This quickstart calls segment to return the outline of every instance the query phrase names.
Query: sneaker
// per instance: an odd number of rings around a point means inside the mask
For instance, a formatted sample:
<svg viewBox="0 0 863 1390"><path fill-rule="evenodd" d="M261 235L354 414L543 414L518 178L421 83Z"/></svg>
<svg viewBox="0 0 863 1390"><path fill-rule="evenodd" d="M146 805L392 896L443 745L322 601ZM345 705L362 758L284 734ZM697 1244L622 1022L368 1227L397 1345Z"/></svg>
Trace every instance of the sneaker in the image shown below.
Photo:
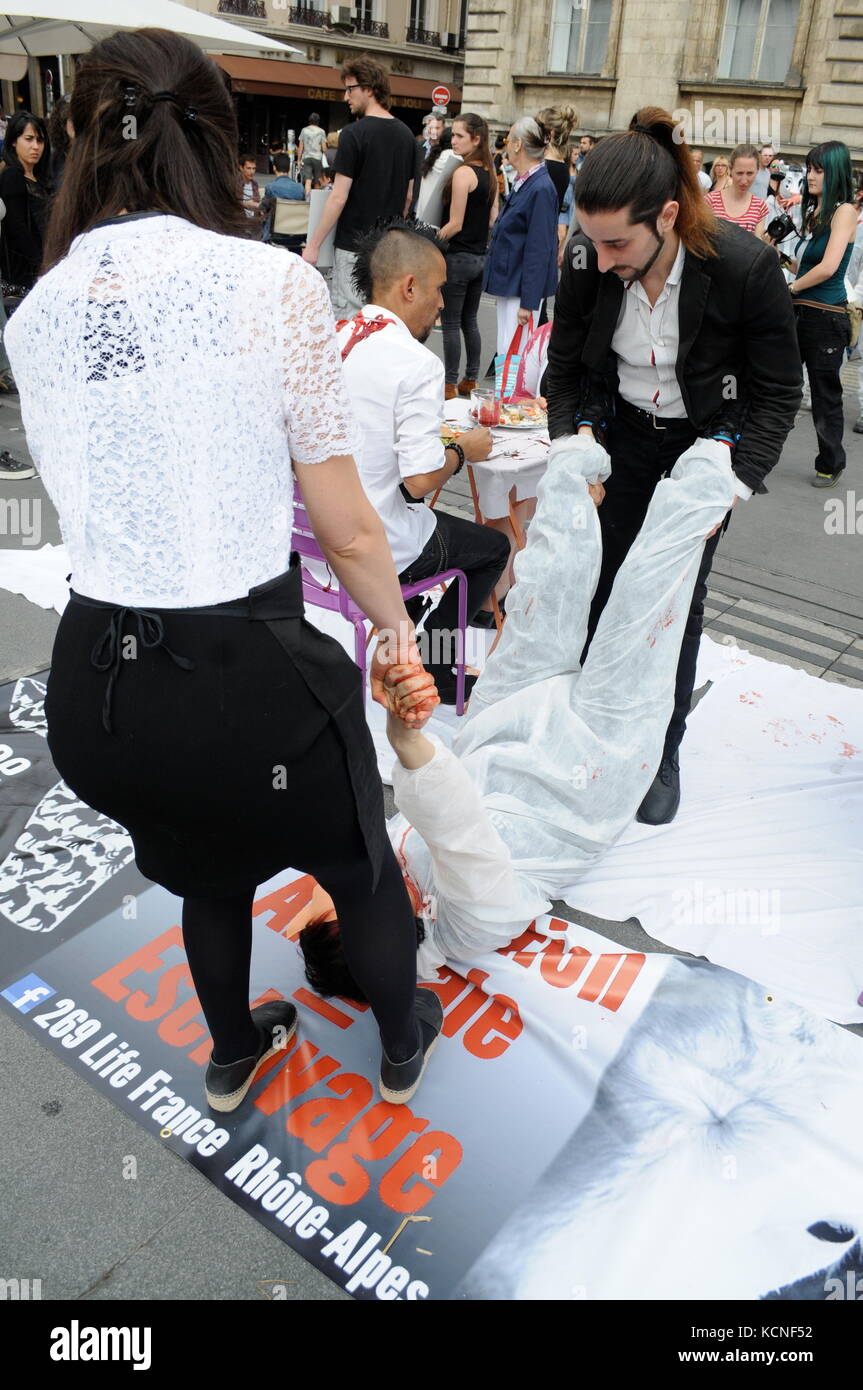
<svg viewBox="0 0 863 1390"><path fill-rule="evenodd" d="M831 488L837 484L845 469L843 469L834 474L827 474L816 472L815 476L811 481L811 485L816 488Z"/></svg>
<svg viewBox="0 0 863 1390"><path fill-rule="evenodd" d="M643 824L659 825L671 822L676 815L680 801L679 759L677 753L663 756L659 769L636 814L636 820Z"/></svg>
<svg viewBox="0 0 863 1390"><path fill-rule="evenodd" d="M437 993L427 988L417 987L414 1007L422 1043L412 1058L402 1063L392 1063L383 1051L380 1074L379 1091L382 1098L392 1104L405 1104L411 1100L418 1088L429 1059L436 1045L443 1026L443 1008Z"/></svg>
<svg viewBox="0 0 863 1390"><path fill-rule="evenodd" d="M0 479L15 480L21 481L29 479L36 475L36 470L34 466L13 457L9 452L4 450L0 454Z"/></svg>
<svg viewBox="0 0 863 1390"><path fill-rule="evenodd" d="M231 1063L222 1065L209 1061L205 1078L205 1089L207 1101L210 1107L220 1112L231 1112L239 1106L263 1064L279 1051L283 1050L296 1031L298 1019L296 1006L287 1001L270 1001L251 1010L251 1017L262 1039L256 1055Z"/></svg>
<svg viewBox="0 0 863 1390"><path fill-rule="evenodd" d="M853 432L860 434L863 434L863 415L858 417L853 426Z"/></svg>

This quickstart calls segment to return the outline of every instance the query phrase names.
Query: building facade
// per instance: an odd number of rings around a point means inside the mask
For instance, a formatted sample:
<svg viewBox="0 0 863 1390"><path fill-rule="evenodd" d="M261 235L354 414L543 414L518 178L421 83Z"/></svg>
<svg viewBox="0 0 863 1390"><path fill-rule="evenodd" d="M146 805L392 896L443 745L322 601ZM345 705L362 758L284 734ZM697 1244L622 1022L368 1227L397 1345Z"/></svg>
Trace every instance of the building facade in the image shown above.
<svg viewBox="0 0 863 1390"><path fill-rule="evenodd" d="M184 0L188 5L289 44L299 52L281 57L262 58L213 55L230 77L237 108L241 149L255 154L260 171L265 171L267 145L279 137L287 143L290 130L297 135L314 110L328 131L339 130L349 118L338 71L344 59L365 51L379 59L390 74L393 113L418 133L439 89L446 89L448 115L460 110L468 0L351 0L337 5L318 0L298 7L285 0ZM65 57L14 61L0 68L0 102L7 114L23 108L47 117L54 100L73 86L74 58Z"/></svg>
<svg viewBox="0 0 863 1390"><path fill-rule="evenodd" d="M699 0L580 0L471 0L467 30L463 108L480 110L496 128L505 129L515 116L565 101L578 110L581 130L599 134L624 130L638 107L651 103L681 114L686 136L709 155L743 141L774 144L784 155L799 156L820 140L845 140L857 161L863 158L863 0Z"/></svg>
<svg viewBox="0 0 863 1390"><path fill-rule="evenodd" d="M278 137L288 142L291 130L297 135L313 111L319 114L327 131L341 130L349 118L338 70L344 60L363 51L374 55L389 72L392 91L392 112L418 133L424 115L430 111L436 89L444 88L449 96L447 107L450 116L459 110L463 75L467 0L355 0L337 5L316 0L314 5L295 6L279 0L199 0L193 5L294 46L299 52L283 58L222 57L217 59L229 75L237 103L241 147L256 154L261 169L267 144Z"/></svg>

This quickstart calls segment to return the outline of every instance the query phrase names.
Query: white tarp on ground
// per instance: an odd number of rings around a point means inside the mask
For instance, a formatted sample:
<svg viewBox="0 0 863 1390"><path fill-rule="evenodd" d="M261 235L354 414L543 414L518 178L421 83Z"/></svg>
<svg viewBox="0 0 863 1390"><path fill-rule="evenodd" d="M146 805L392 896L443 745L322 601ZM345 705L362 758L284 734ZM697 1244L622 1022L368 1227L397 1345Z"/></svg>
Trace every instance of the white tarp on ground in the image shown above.
<svg viewBox="0 0 863 1390"><path fill-rule="evenodd" d="M863 988L863 693L703 639L697 683L714 682L690 718L681 758L682 806L672 825L654 828L633 824L602 860L565 895L571 906L618 921L635 916L653 938L731 968L838 1022L863 1022L863 1008L856 1002ZM62 580L69 568L61 546L37 551L2 552L0 583L44 605L46 568ZM390 781L393 756L384 736L384 711L369 701L367 708L384 780ZM309 617L352 647L353 631L336 616L309 607ZM459 723L453 711L439 709L429 727L449 746ZM468 657L479 665L491 635L471 630Z"/></svg>

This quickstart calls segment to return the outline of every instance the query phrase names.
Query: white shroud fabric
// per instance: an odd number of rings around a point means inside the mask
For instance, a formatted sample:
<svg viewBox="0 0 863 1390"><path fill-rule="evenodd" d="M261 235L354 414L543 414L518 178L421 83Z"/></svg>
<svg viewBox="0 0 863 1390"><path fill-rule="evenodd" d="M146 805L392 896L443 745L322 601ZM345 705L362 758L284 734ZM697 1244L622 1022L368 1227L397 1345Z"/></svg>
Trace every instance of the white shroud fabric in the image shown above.
<svg viewBox="0 0 863 1390"><path fill-rule="evenodd" d="M391 829L394 841L422 892L435 898L430 913L436 945L448 956L463 957L506 944L519 929L601 858L630 822L658 766L674 694L674 680L682 634L706 534L723 519L735 496L727 446L701 439L678 460L670 478L659 483L640 534L622 566L582 671L579 662L601 559L600 525L586 482L608 474L607 454L590 440L563 440L552 449L527 547L516 559L516 585L508 601L508 623L474 690L470 710L453 746L463 766L439 746L432 762L412 774L397 766L392 775L396 802L405 819ZM429 945L420 964L431 965L434 953Z"/></svg>
<svg viewBox="0 0 863 1390"><path fill-rule="evenodd" d="M483 795L487 811L509 847L515 869L550 895L557 895L601 857L630 822L657 770L673 705L675 677L683 631L706 535L722 520L733 502L735 482L726 445L701 439L681 456L669 477L658 484L639 535L620 569L582 671L578 666L601 559L600 523L586 486L605 453L591 441L577 439L552 450L527 548L516 558L516 587L507 603L508 619L499 645L486 664L454 746Z"/></svg>

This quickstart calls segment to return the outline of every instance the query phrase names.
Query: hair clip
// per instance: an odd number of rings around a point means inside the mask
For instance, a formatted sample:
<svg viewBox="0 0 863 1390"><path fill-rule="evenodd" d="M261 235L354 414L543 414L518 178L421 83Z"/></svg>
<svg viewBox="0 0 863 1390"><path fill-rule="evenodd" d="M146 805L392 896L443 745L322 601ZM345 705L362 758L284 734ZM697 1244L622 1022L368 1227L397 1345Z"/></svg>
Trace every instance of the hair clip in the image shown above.
<svg viewBox="0 0 863 1390"><path fill-rule="evenodd" d="M138 91L134 86L129 85L124 88L123 98L125 106L131 109L136 106L138 98Z"/></svg>
<svg viewBox="0 0 863 1390"><path fill-rule="evenodd" d="M191 122L197 121L199 117L198 109L195 107L190 105L185 108L183 115L185 120Z"/></svg>

